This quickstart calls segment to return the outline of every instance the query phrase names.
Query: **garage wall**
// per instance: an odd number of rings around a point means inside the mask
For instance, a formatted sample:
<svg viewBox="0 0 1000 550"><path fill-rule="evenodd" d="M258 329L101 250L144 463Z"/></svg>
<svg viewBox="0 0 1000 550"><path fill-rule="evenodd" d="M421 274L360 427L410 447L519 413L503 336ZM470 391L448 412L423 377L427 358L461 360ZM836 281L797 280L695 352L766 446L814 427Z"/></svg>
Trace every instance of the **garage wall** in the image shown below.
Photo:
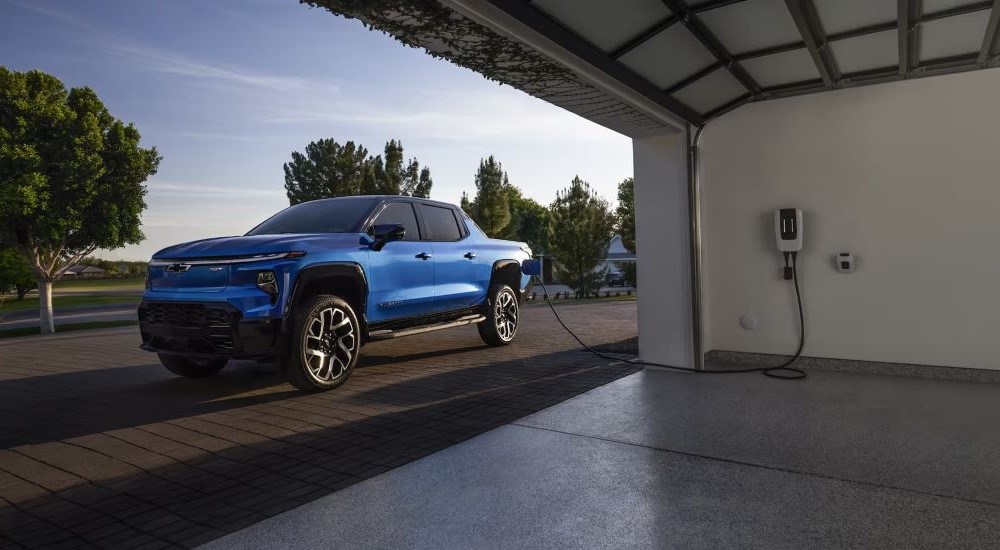
<svg viewBox="0 0 1000 550"><path fill-rule="evenodd" d="M1000 369L1000 99L1000 70L986 70L751 104L709 124L702 139L703 238L707 291L706 349L788 354L797 346L797 323L792 286L780 277L781 259L774 246L772 209L797 206L805 211L805 247L798 260L807 318L807 356ZM833 256L843 250L855 254L857 272L843 275L834 270ZM759 324L753 331L740 328L740 315L755 315Z"/></svg>

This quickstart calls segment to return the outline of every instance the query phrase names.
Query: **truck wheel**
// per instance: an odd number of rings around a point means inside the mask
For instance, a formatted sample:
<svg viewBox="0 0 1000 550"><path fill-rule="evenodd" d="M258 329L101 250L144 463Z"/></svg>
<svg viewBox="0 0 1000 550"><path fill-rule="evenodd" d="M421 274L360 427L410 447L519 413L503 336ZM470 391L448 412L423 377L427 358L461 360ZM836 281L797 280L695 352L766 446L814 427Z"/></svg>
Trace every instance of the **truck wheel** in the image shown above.
<svg viewBox="0 0 1000 550"><path fill-rule="evenodd" d="M188 378L200 378L212 376L225 367L228 361L225 359L194 359L176 355L166 354L157 354L162 365L171 372L177 375Z"/></svg>
<svg viewBox="0 0 1000 550"><path fill-rule="evenodd" d="M328 295L320 295L297 307L284 365L290 383L300 389L308 391L324 391L338 387L346 381L356 365L361 342L360 327L355 312L347 302L340 297Z"/></svg>
<svg viewBox="0 0 1000 550"><path fill-rule="evenodd" d="M490 346L501 346L509 344L514 340L518 326L519 316L519 307L517 294L510 286L503 284L496 284L491 287L484 314L486 316L486 320L478 324L479 333L483 341Z"/></svg>

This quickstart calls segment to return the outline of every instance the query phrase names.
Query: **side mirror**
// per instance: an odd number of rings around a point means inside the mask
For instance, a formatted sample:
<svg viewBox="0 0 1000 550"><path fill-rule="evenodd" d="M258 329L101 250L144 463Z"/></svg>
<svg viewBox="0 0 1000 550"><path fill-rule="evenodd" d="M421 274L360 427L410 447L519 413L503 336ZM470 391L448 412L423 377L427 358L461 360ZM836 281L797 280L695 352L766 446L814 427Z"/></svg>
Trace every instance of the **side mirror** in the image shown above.
<svg viewBox="0 0 1000 550"><path fill-rule="evenodd" d="M376 251L380 251L389 242L401 240L405 237L405 229L402 225L394 224L380 224L372 227L372 232L375 240L371 248Z"/></svg>

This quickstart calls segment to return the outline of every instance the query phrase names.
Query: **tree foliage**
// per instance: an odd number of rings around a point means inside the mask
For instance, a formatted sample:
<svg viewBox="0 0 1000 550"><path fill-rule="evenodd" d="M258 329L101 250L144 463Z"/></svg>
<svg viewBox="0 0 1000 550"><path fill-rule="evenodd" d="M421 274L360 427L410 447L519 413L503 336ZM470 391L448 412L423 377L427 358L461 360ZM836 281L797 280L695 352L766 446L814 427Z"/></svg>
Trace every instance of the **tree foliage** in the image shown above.
<svg viewBox="0 0 1000 550"><path fill-rule="evenodd" d="M35 276L25 258L16 250L12 248L0 249L0 295L15 291L19 300L24 298L27 292L37 287Z"/></svg>
<svg viewBox="0 0 1000 550"><path fill-rule="evenodd" d="M492 155L486 159L482 159L475 176L476 195L471 202L464 196L462 206L467 212L486 233L492 237L501 238L503 230L507 227L511 220L510 197L510 186L508 176L502 169L502 165Z"/></svg>
<svg viewBox="0 0 1000 550"><path fill-rule="evenodd" d="M112 116L93 90L85 87L67 90L57 78L39 71L17 72L0 67L0 226L0 233L26 257L40 285L42 332L51 332L51 282L62 276L66 269L97 248L114 249L143 240L140 216L145 207L145 180L155 172L161 159L154 148L141 148L138 129Z"/></svg>
<svg viewBox="0 0 1000 550"><path fill-rule="evenodd" d="M332 138L318 140L307 144L304 153L296 152L291 153L291 161L283 165L286 193L291 205L316 199L371 194L405 195L425 198L430 196L432 181L429 168L421 166L415 158L405 162L402 143L393 139L387 142L382 155L371 156L366 148L349 141L342 145Z"/></svg>
<svg viewBox="0 0 1000 550"><path fill-rule="evenodd" d="M556 199L550 206L551 226L549 240L549 250L557 260L557 277L575 290L578 296L588 296L600 288L605 273L595 269L607 256L608 245L614 229L615 219L606 200L598 196L589 186L577 176L572 181L569 187L559 192Z"/></svg>
<svg viewBox="0 0 1000 550"><path fill-rule="evenodd" d="M618 186L618 204L616 208L616 229L621 238L626 249L633 253L636 253L635 231L634 178L630 177L620 182Z"/></svg>
<svg viewBox="0 0 1000 550"><path fill-rule="evenodd" d="M509 185L508 196L511 218L507 226L501 233L501 238L525 242L538 254L548 250L549 225L550 221L548 209L530 198L524 197L520 189Z"/></svg>

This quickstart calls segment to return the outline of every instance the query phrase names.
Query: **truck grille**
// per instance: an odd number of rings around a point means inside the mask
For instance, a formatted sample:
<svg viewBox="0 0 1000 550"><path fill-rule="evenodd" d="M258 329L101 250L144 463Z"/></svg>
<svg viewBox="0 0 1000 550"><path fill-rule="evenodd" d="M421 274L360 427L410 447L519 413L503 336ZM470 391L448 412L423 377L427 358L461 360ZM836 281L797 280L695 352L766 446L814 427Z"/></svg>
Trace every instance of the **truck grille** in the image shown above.
<svg viewBox="0 0 1000 550"><path fill-rule="evenodd" d="M207 307L201 304L173 303L149 303L142 306L139 311L139 319L141 323L152 325L191 328L217 328L233 326L233 315L224 309Z"/></svg>

